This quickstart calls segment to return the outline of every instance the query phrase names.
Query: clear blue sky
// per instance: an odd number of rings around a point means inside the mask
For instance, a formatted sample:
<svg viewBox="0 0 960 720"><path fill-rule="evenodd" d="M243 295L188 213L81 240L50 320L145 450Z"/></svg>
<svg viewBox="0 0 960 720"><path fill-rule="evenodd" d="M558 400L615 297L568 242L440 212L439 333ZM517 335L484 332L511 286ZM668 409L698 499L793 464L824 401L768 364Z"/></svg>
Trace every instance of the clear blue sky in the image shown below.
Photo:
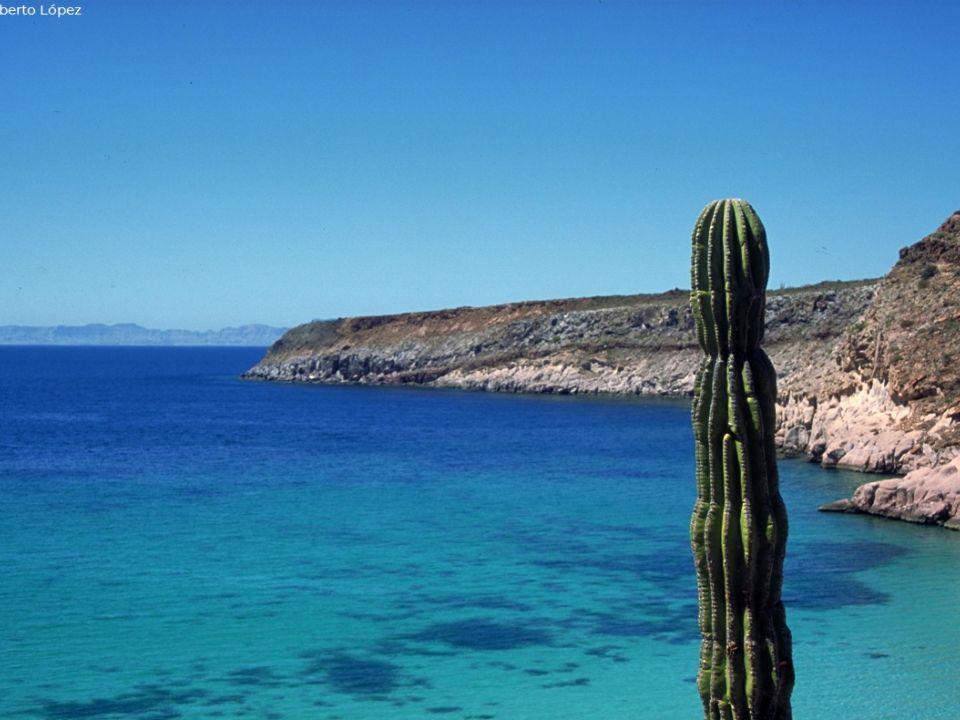
<svg viewBox="0 0 960 720"><path fill-rule="evenodd" d="M35 17L0 16L0 324L119 322L198 329L254 322L290 326L310 319L547 298L657 291L689 285L689 231L703 204L717 197L740 196L753 203L767 226L772 256L771 287L881 275L896 261L898 249L935 229L960 203L960 4L953 2L436 2L208 2L78 0L84 13L76 19Z"/></svg>

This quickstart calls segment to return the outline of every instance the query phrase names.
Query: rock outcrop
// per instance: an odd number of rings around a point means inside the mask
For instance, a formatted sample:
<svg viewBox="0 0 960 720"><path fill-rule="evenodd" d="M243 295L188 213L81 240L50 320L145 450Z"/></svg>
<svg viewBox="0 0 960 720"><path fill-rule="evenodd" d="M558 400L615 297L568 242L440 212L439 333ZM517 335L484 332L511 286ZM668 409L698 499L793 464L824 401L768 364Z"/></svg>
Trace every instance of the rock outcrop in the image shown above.
<svg viewBox="0 0 960 720"><path fill-rule="evenodd" d="M851 499L838 501L822 506L821 510L829 512L849 512L871 514L923 524L936 524L960 531L960 456L945 465L917 469L900 478L893 478L867 483L858 487Z"/></svg>
<svg viewBox="0 0 960 720"><path fill-rule="evenodd" d="M777 444L788 455L803 456L826 466L908 476L897 480L895 497L906 498L892 504L887 501L890 484L859 494L858 506L897 516L888 506L933 508L927 488L944 486L945 499L958 481L954 461L960 458L960 211L929 236L904 250L888 275L878 281L838 282L768 293L764 347L778 371ZM682 395L691 393L697 355L687 291L675 290L664 294L573 299L315 322L289 330L244 377L291 382L410 384L512 392Z"/></svg>
<svg viewBox="0 0 960 720"><path fill-rule="evenodd" d="M655 395L690 395L698 356L687 291L676 290L660 295L575 299L314 322L292 329L272 347L265 358L245 375L249 378L294 382L348 382L368 384L412 384L497 391L569 394L586 393L617 393ZM767 301L765 347L783 378L801 372L812 363L828 363L831 350L849 324L863 314L873 296L874 281L831 283L771 293Z"/></svg>
<svg viewBox="0 0 960 720"><path fill-rule="evenodd" d="M953 214L936 232L900 252L900 258L889 274L878 282L872 302L862 317L852 323L832 351L832 362L810 366L808 371L787 376L781 384L778 414L778 438L787 454L803 454L826 465L886 473L904 473L922 467L945 465L960 453L960 213Z"/></svg>
<svg viewBox="0 0 960 720"><path fill-rule="evenodd" d="M783 389L779 431L786 451L801 453L827 464L885 473L907 473L905 477L864 484L850 499L823 508L865 512L918 522L935 523L959 529L960 464L960 212L953 214L937 231L901 251L898 263L877 285L875 298L861 320L852 325L836 348L834 366L804 383L788 383Z"/></svg>

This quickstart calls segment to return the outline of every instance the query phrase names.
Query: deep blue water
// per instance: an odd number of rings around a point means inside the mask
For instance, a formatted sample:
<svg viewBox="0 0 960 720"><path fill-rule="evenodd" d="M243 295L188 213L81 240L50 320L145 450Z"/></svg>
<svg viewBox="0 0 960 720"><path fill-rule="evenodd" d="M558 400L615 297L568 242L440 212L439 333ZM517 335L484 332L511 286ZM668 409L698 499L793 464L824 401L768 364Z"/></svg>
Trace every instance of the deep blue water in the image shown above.
<svg viewBox="0 0 960 720"><path fill-rule="evenodd" d="M698 717L696 597L686 529L693 500L692 447L687 402L560 398L404 389L271 385L237 379L263 352L256 349L0 348L0 717L54 719L282 718L357 719L448 717L475 720ZM960 534L870 518L818 514L818 504L847 494L865 478L792 461L780 466L792 526L784 593L794 637L798 682L793 701L797 718L954 718L960 705L955 650L959 643Z"/></svg>

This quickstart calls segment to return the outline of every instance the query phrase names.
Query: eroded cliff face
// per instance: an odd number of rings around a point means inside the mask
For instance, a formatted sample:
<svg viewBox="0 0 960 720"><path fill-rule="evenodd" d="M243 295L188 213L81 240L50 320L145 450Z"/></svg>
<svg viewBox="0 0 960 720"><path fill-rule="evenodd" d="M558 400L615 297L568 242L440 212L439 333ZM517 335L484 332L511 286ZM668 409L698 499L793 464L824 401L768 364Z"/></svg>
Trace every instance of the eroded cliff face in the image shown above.
<svg viewBox="0 0 960 720"><path fill-rule="evenodd" d="M595 392L643 392L655 394L680 394L693 385L689 362L694 352L691 317L685 292L677 291L660 296L604 298L519 303L508 305L310 323L290 331L247 376L273 380L315 382L345 382L383 384L413 384L504 391L564 393ZM660 369L656 373L647 370L654 362Z"/></svg>
<svg viewBox="0 0 960 720"><path fill-rule="evenodd" d="M314 322L290 330L245 377L292 382L410 384L498 391L572 394L581 393L616 393L658 395L690 395L699 355L686 291L676 290L662 295L577 299ZM874 281L831 283L770 293L766 311L766 349L784 382L831 362L834 348L846 329L863 314L874 296Z"/></svg>
<svg viewBox="0 0 960 720"><path fill-rule="evenodd" d="M960 454L960 213L955 213L934 233L900 252L900 260L876 286L875 296L863 316L851 324L831 352L831 361L790 376L781 385L778 412L778 441L788 454L805 454L822 464L885 473L905 473L919 468L945 466Z"/></svg>

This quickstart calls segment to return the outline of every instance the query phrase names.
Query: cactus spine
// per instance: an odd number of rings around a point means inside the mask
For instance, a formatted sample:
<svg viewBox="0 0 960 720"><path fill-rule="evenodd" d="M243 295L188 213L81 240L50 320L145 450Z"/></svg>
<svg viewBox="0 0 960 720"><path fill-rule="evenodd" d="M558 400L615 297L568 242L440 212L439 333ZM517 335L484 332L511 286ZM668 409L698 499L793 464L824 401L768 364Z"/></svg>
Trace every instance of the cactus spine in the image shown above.
<svg viewBox="0 0 960 720"><path fill-rule="evenodd" d="M765 296L769 262L764 226L751 206L741 199L713 201L702 211L693 232L691 305L702 355L697 375L692 414L695 441L697 497L691 521L691 540L697 575L701 645L698 685L706 720L790 720L790 696L794 681L790 635L781 598L782 573L787 535L787 514L779 491L774 442L776 383L775 370L759 345L763 337Z"/></svg>

